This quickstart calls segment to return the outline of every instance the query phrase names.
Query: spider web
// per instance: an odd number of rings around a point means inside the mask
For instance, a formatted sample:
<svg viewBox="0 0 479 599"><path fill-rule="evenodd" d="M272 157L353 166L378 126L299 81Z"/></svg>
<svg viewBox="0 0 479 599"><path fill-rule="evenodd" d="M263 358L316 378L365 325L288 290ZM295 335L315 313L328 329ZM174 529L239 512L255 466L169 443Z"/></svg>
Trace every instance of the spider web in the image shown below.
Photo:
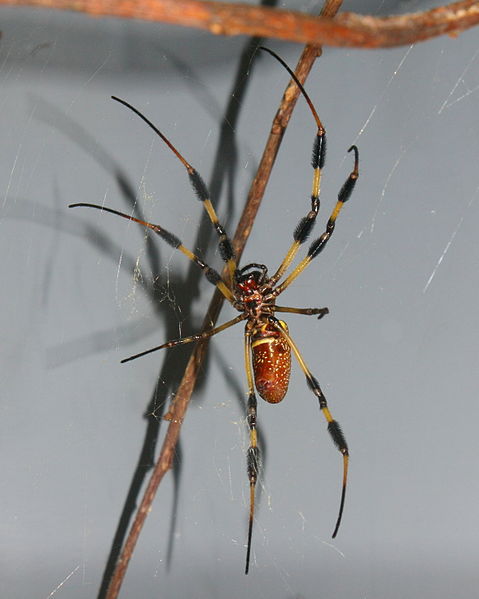
<svg viewBox="0 0 479 599"><path fill-rule="evenodd" d="M259 405L263 461L250 576L243 576L248 496L244 454L249 441L244 420L244 376L241 326L216 337L185 424L174 476L165 481L137 550L127 585L143 596L242 597L253 592L265 597L436 597L453 585L457 597L474 595L478 484L474 477L477 371L477 244L479 55L473 31L460 37L384 52L326 51L307 87L327 128L329 149L322 185L318 236L351 165L345 150L355 142L361 153L361 178L342 214L329 247L284 295L284 305L329 306L331 314L320 322L299 316L288 318L290 329L344 429L351 449L351 479L342 528L335 542L330 539L339 497L340 462L303 375L295 366L287 399L279 406ZM2 587L5 596L75 597L96 596L148 428L158 424L157 448L165 431L161 412L174 393L186 352L154 355L122 367L119 359L198 328L212 289L181 256L131 224L100 213L67 211L66 205L77 201L102 203L129 212L135 209L172 231L216 268L222 266L214 240L180 165L137 119L108 100L113 92L138 105L167 132L207 181L212 176L224 109L243 42L166 29L161 32L139 23L91 22L75 16L6 11L0 55L2 126L2 307L0 372L2 384L3 562ZM309 157L314 128L306 107L300 103L290 126L242 264L256 260L276 268L309 201L311 174ZM220 219L233 230L286 77L262 60L253 74L237 123L227 122L235 143L220 158L237 166L214 185ZM282 57L294 64L296 49L279 46ZM232 316L226 306L221 320Z"/></svg>

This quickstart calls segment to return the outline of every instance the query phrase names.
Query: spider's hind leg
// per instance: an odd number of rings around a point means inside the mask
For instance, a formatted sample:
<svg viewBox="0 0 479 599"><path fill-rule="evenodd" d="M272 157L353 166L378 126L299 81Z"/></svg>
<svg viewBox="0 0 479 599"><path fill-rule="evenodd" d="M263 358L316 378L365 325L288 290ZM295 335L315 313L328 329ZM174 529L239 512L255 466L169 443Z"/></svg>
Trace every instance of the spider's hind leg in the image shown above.
<svg viewBox="0 0 479 599"><path fill-rule="evenodd" d="M330 411L325 397L316 378L315 378L306 364L297 347L287 331L283 329L275 318L271 316L270 321L280 333L286 341L294 353L299 364L306 378L308 386L316 396L319 402L319 406L327 422L327 427L334 444L343 456L343 468L342 487L339 511L332 537L335 538L340 526L344 507L347 483L347 479L349 462L349 451L347 443L339 423L333 418Z"/></svg>
<svg viewBox="0 0 479 599"><path fill-rule="evenodd" d="M249 481L250 497L250 503L248 527L247 547L245 571L248 575L252 542L252 535L255 506L255 492L260 464L260 454L257 442L257 400L254 388L254 383L252 363L251 358L252 342L251 340L252 330L247 324L245 330L245 341L244 345L245 361L245 365L248 387L247 414L247 421L249 429L250 439L250 444L247 453L247 472Z"/></svg>

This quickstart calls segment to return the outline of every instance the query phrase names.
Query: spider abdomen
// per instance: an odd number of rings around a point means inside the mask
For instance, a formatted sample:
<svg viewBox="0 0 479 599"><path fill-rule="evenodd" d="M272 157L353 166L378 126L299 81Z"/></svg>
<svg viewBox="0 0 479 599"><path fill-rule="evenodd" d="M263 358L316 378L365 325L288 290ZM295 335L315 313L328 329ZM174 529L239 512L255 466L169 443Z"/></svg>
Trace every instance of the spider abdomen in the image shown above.
<svg viewBox="0 0 479 599"><path fill-rule="evenodd" d="M252 342L252 362L256 389L261 397L269 403L279 403L284 397L288 389L291 369L291 350L287 342L280 332L269 323L254 332ZM279 321L280 326L287 332L289 331L285 322Z"/></svg>

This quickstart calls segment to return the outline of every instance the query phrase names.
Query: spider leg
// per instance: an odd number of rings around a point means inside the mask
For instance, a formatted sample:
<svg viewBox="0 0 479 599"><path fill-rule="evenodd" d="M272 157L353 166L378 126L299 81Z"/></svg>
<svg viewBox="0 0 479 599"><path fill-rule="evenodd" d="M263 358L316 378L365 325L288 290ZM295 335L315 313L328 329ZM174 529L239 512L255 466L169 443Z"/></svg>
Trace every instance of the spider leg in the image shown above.
<svg viewBox="0 0 479 599"><path fill-rule="evenodd" d="M310 263L324 248L329 240L334 230L336 220L344 204L350 197L354 189L357 180L359 176L359 153L357 147L354 145L349 148L348 152L353 151L355 156L354 165L353 169L340 190L336 204L326 225L326 229L322 235L311 244L307 255L296 267L281 284L274 289L271 295L276 297L285 290Z"/></svg>
<svg viewBox="0 0 479 599"><path fill-rule="evenodd" d="M320 202L319 198L320 190L321 170L325 162L326 143L325 130L322 128L317 132L313 147L312 160L312 164L314 171L311 198L311 209L306 216L301 219L295 229L293 235L293 241L287 253L275 274L271 278L271 284L276 284L286 271L295 257L300 247L308 238L314 226L320 206Z"/></svg>
<svg viewBox="0 0 479 599"><path fill-rule="evenodd" d="M317 131L313 146L311 164L314 170L311 197L311 209L306 216L300 220L294 231L293 238L293 242L286 255L275 274L271 277L270 281L272 285L276 284L292 262L301 244L305 242L314 226L320 206L319 196L320 192L321 171L324 165L326 153L326 133L324 127L310 98L303 86L289 66L275 53L271 50L265 47L259 47L273 56L288 72L298 87L301 93L307 102L317 126Z"/></svg>
<svg viewBox="0 0 479 599"><path fill-rule="evenodd" d="M274 305L274 312L292 313L296 314L309 315L319 315L318 318L319 319L328 314L329 314L329 310L327 307L321 308L301 308L280 306Z"/></svg>
<svg viewBox="0 0 479 599"><path fill-rule="evenodd" d="M198 198L202 203L218 235L219 239L218 245L221 257L228 267L230 278L232 281L236 266L236 262L232 244L219 220L209 197L209 192L205 183L200 175L186 160L163 133L145 116L137 109L126 101L112 95L112 99L122 104L131 110L145 122L165 143L181 162L186 169L193 189Z"/></svg>
<svg viewBox="0 0 479 599"><path fill-rule="evenodd" d="M167 243L174 248L179 250L198 266L202 271L208 281L217 287L224 297L233 304L235 303L234 295L216 270L210 267L205 263L195 254L183 245L180 239L176 236L163 228L159 225L147 222L113 209L99 205L90 203L76 203L68 205L70 208L79 207L88 207L111 213L126 219L140 224L152 230L156 233Z"/></svg>
<svg viewBox="0 0 479 599"><path fill-rule="evenodd" d="M219 326L188 337L184 337L169 341L163 344L131 356L121 360L121 363L125 363L136 359L143 356L162 349L171 348L177 346L208 338L213 336L247 318L246 314L240 314L240 315L226 322Z"/></svg>
<svg viewBox="0 0 479 599"><path fill-rule="evenodd" d="M247 422L249 427L250 439L250 443L247 454L247 472L249 481L250 497L249 522L248 526L247 549L245 570L245 574L248 574L250 560L255 503L255 489L258 475L260 458L259 451L257 444L257 431L256 427L257 417L257 401L254 389L254 382L251 358L251 342L252 328L247 324L245 330L245 342L244 347L245 367L247 378L248 389L247 412Z"/></svg>
<svg viewBox="0 0 479 599"><path fill-rule="evenodd" d="M282 328L274 317L270 317L270 321L280 333L286 341L295 355L298 362L306 378L307 383L309 387L318 399L320 408L327 422L328 431L335 445L343 457L343 468L342 487L339 511L332 538L335 538L339 529L342 517L346 493L349 458L349 452L346 440L340 426L336 420L334 420L331 414L325 397L316 378L312 374L300 353L296 345L288 333Z"/></svg>

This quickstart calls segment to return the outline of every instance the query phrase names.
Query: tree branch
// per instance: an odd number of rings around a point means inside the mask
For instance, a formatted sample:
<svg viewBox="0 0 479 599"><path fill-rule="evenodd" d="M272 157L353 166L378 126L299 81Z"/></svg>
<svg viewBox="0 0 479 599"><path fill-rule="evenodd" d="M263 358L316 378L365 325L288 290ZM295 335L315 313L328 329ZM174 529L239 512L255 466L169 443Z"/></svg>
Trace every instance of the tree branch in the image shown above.
<svg viewBox="0 0 479 599"><path fill-rule="evenodd" d="M376 17L351 13L343 13L336 18L322 16L318 17L295 11L233 3L206 0L0 0L0 5L24 5L82 12L92 16L108 16L156 21L194 28L205 29L216 35L240 35L261 36L310 44L365 48L391 47L410 44L446 34L454 36L479 23L479 3L475 0L462 0L424 12L384 17Z"/></svg>
<svg viewBox="0 0 479 599"><path fill-rule="evenodd" d="M198 342L187 364L185 372L174 399L165 418L170 421L161 451L119 559L116 566L105 599L117 599L129 562L160 483L167 471L171 468L181 428L202 362L205 356L209 340ZM285 91L277 112L273 120L271 129L256 176L253 182L233 240L238 262L252 228L254 220L260 205L282 139L300 92L296 84L291 80ZM321 55L321 47L306 46L298 62L295 73L300 81L304 83L316 58ZM224 297L216 291L213 297L203 323L203 330L214 326L222 306ZM342 0L326 0L321 14L333 16L340 8Z"/></svg>

